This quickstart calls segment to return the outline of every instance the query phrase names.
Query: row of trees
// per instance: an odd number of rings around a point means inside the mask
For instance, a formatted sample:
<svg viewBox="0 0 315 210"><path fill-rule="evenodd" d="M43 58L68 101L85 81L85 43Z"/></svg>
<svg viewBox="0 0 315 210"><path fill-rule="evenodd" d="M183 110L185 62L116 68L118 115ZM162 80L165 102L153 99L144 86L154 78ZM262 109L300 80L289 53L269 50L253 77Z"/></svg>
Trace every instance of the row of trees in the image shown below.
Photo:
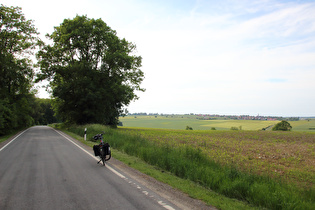
<svg viewBox="0 0 315 210"><path fill-rule="evenodd" d="M32 83L34 76L32 61L28 58L33 48L38 44L39 40L37 37L38 34L32 22L25 19L19 8L1 6L0 11L0 16L1 20L0 25L0 86L0 134L4 134L11 131L11 130L29 126L34 124L34 120L31 116L33 111L32 106L35 100L34 94L32 91Z"/></svg>
<svg viewBox="0 0 315 210"><path fill-rule="evenodd" d="M35 99L34 82L48 80L53 98L53 108L62 121L76 124L97 123L116 126L118 122L118 117L128 111L124 108L133 100L137 100L136 91L145 91L140 86L145 76L140 69L142 60L141 56L135 56L136 46L124 39L120 39L112 29L101 19L90 19L85 16L77 16L73 19L65 19L59 26L55 27L53 33L45 35L53 44L45 44L38 37L38 33L31 20L26 20L19 7L7 7L1 4L0 13L0 89L0 135L14 129L27 127L36 123L48 123L57 118L40 118L45 116L47 106L51 110L50 100L46 101ZM35 49L37 61L34 66L31 59ZM35 75L36 66L41 71ZM41 106L45 111L39 111Z"/></svg>

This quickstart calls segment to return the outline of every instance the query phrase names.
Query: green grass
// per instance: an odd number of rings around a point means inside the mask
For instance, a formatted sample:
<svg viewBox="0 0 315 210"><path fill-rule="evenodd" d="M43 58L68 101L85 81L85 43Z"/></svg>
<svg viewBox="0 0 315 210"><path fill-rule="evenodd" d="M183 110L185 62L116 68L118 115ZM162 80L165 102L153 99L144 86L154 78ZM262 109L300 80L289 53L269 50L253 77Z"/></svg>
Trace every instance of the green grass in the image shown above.
<svg viewBox="0 0 315 210"><path fill-rule="evenodd" d="M315 132L315 120L301 120L299 121L291 121L289 122L293 128L292 130L295 131L304 131Z"/></svg>
<svg viewBox="0 0 315 210"><path fill-rule="evenodd" d="M0 143L5 141L13 135L6 135L4 136L0 136Z"/></svg>
<svg viewBox="0 0 315 210"><path fill-rule="evenodd" d="M217 207L217 208L222 209L230 210L237 209L258 209L258 208L247 204L247 203L221 195L211 190L207 189L196 183L187 179L183 179L173 175L172 173L162 170L159 168L148 164L139 158L132 156L126 154L118 150L112 149L113 157L123 162L131 167L140 171L152 177L173 187L187 194L191 197L196 199L203 200L206 204Z"/></svg>
<svg viewBox="0 0 315 210"><path fill-rule="evenodd" d="M110 129L97 125L88 125L88 131L93 131L93 135L105 129L107 133L105 140L109 142L113 148L129 155L137 157L149 164L175 175L180 178L191 181L207 190L212 190L221 195L240 200L255 206L272 209L314 209L314 201L315 195L314 188L301 188L286 181L282 181L280 176L272 179L267 173L260 175L255 171L251 173L238 167L247 162L242 156L235 156L242 151L229 150L224 155L233 157L231 162L223 164L213 159L205 153L204 146L209 146L214 147L218 145L217 149L221 150L222 143L232 148L247 147L246 139L252 139L251 143L256 142L257 148L262 149L259 153L264 158L262 151L269 151L268 147L272 148L283 144L286 140L290 145L299 138L304 136L297 133L270 132L220 131L199 131L144 129ZM305 144L313 145L314 137L305 135L306 139L302 146L304 149ZM72 132L82 132L85 126L73 127L68 130ZM262 159L258 159L253 166L265 170L265 166L260 164ZM265 164L269 163L271 168L274 162L268 160ZM204 135L208 135L210 140L206 140ZM246 156L250 163L253 159ZM239 142L237 147L233 146L236 142ZM293 162L295 160L294 156L290 156ZM293 135L292 141L288 135ZM312 174L309 180L312 184ZM297 162L297 166L302 164ZM303 173L296 172L298 175ZM129 161L128 164L133 163ZM236 164L239 162L243 164Z"/></svg>

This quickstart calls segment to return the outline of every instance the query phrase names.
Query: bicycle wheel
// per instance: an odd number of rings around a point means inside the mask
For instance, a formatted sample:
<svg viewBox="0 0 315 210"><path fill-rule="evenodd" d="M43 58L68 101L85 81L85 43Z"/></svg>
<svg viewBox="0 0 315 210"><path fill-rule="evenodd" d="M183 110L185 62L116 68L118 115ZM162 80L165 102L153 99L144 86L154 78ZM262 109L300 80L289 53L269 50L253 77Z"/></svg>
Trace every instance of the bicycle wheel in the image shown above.
<svg viewBox="0 0 315 210"><path fill-rule="evenodd" d="M100 154L101 162L102 160L104 167L105 165L105 159L106 157L105 152L102 146L100 149Z"/></svg>
<svg viewBox="0 0 315 210"><path fill-rule="evenodd" d="M105 166L105 157L103 156L102 155L101 159L103 163L103 166Z"/></svg>
<svg viewBox="0 0 315 210"><path fill-rule="evenodd" d="M111 151L109 146L108 150L105 161L109 161L107 160L111 159Z"/></svg>

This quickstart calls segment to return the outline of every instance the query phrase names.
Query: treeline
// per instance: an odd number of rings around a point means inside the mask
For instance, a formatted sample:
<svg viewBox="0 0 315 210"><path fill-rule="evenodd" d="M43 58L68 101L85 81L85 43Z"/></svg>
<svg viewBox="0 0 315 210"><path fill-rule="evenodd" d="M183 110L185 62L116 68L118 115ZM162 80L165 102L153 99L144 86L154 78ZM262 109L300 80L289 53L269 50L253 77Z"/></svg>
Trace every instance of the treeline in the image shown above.
<svg viewBox="0 0 315 210"><path fill-rule="evenodd" d="M7 97L4 101L1 97L0 104L0 136L10 133L19 129L22 129L30 126L37 125L44 125L51 124L56 122L60 122L55 115L52 106L52 99L43 99L37 98L31 94L26 95L19 95L20 99L15 100L11 100Z"/></svg>
<svg viewBox="0 0 315 210"><path fill-rule="evenodd" d="M13 131L37 124L45 124L54 122L57 120L54 116L50 99L39 99L34 96L36 92L33 88L33 83L35 75L32 60L30 59L31 53L35 46L39 45L40 41L37 37L38 34L31 21L26 20L20 8L12 7L6 7L1 4L0 11L0 135L8 134Z"/></svg>

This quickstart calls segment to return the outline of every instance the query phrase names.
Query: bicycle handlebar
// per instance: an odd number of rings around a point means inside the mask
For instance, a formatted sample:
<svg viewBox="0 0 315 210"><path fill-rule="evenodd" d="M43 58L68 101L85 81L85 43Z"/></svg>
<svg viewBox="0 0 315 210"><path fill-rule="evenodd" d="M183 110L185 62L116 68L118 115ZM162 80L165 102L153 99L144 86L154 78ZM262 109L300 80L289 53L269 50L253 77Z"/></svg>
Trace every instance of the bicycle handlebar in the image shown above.
<svg viewBox="0 0 315 210"><path fill-rule="evenodd" d="M102 138L102 134L98 134L93 137L95 139L93 140L97 140L101 138Z"/></svg>
<svg viewBox="0 0 315 210"><path fill-rule="evenodd" d="M95 141L96 140L101 140L102 143L103 141L103 137L102 137L104 133L105 135L105 131L104 130L101 134L97 134L93 137Z"/></svg>

